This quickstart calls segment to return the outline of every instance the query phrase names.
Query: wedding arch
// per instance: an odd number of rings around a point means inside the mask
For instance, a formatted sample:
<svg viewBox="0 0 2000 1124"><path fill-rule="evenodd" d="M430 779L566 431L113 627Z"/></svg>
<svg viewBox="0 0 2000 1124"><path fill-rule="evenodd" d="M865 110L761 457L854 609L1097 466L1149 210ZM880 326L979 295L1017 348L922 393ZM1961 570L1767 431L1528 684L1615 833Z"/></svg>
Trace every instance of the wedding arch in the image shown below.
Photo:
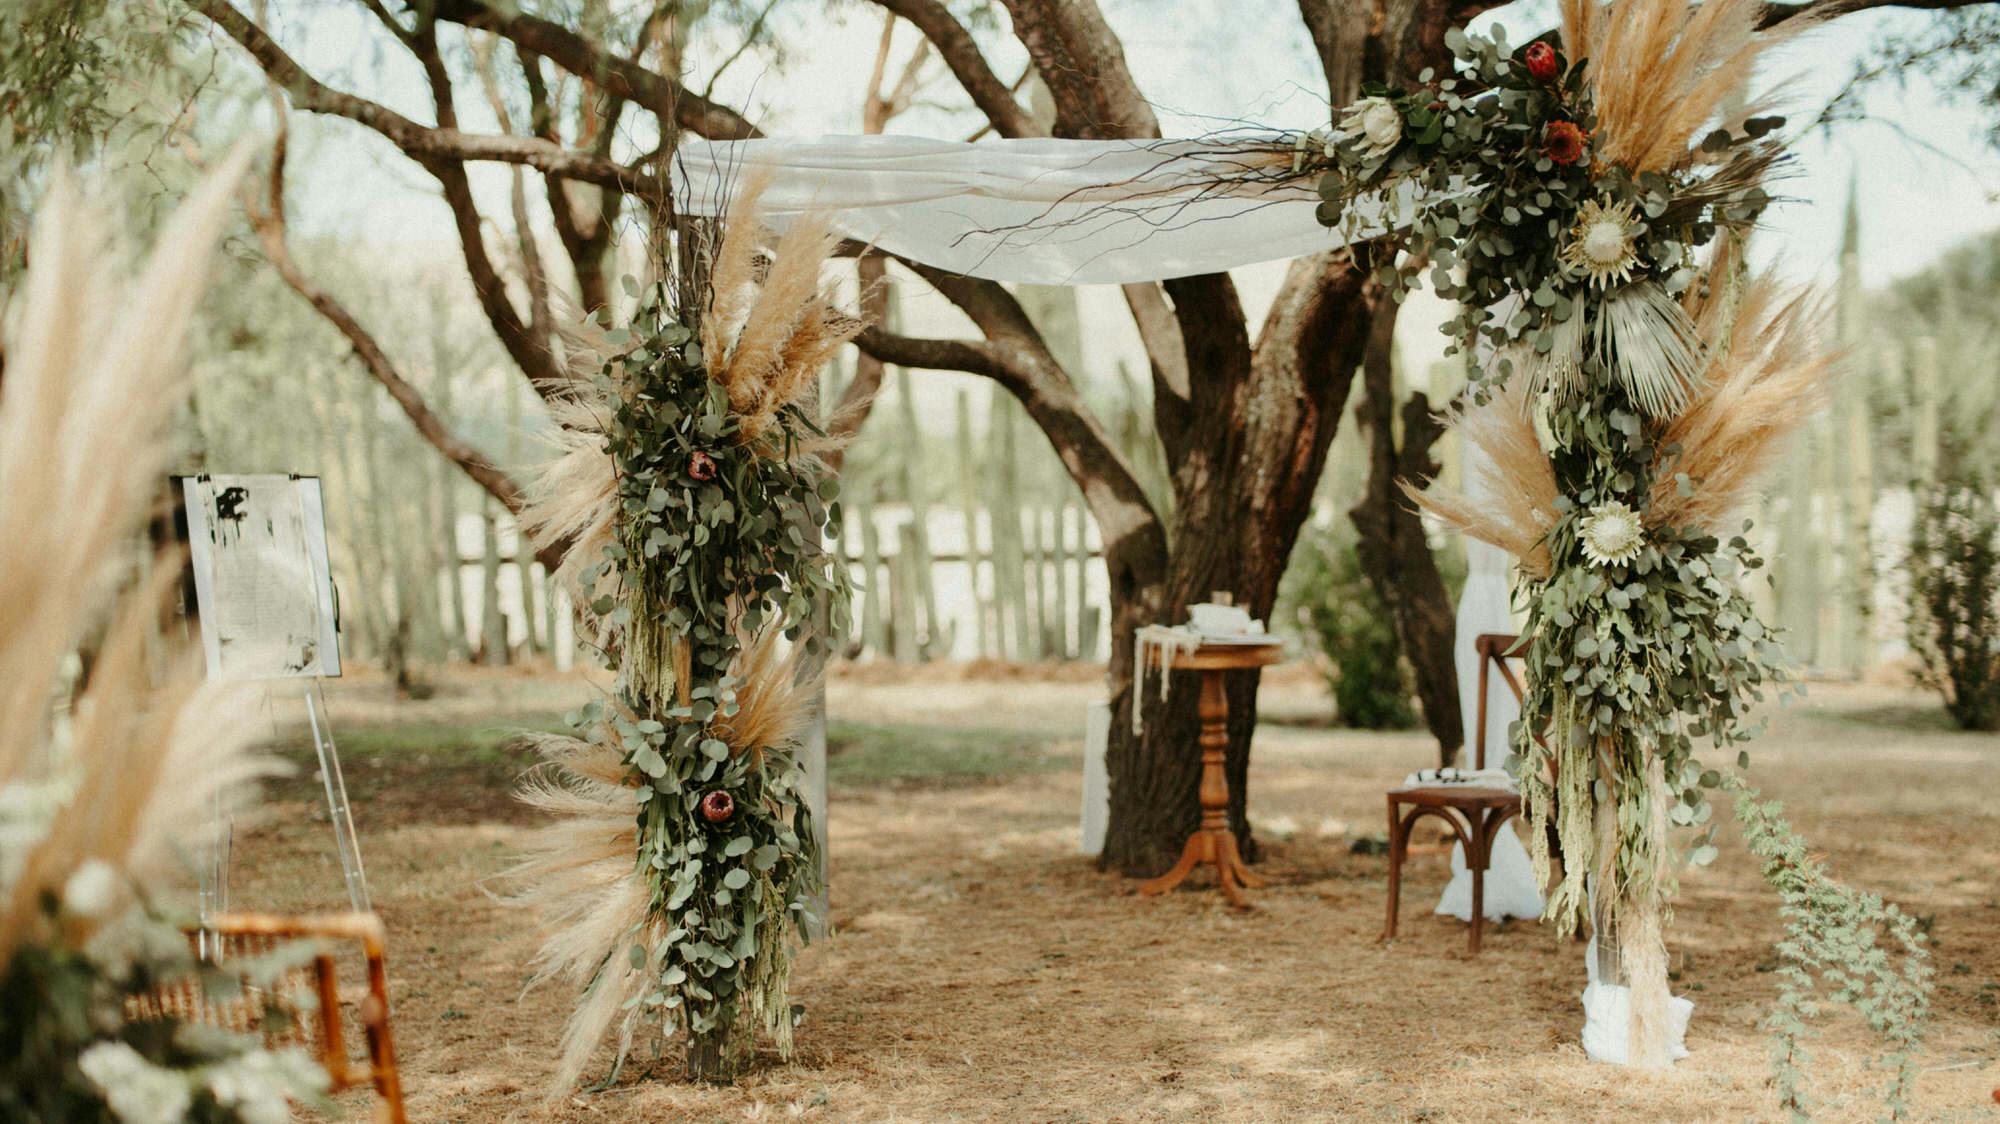
<svg viewBox="0 0 2000 1124"><path fill-rule="evenodd" d="M570 543L567 563L620 666L618 690L548 753L567 772L534 797L568 819L536 864L554 925L545 962L584 986L560 1078L570 1081L605 1035L653 1023L687 1030L699 1071L723 1070L762 1031L786 1049L793 1028L786 929L811 907L814 865L791 746L797 677L776 637L813 644L812 617L842 600L842 580L817 545L840 517L806 399L807 374L840 344L874 330L839 313L819 289L819 264L846 239L899 256L943 289L957 278L1064 283L1200 278L1249 261L1319 252L1359 261L1352 283L1395 300L1421 277L1464 308L1451 330L1482 372L1452 421L1490 460L1482 501L1410 487L1433 516L1516 557L1529 616L1528 704L1513 737L1530 821L1555 826L1564 867L1550 906L1559 930L1591 923L1589 1015L1616 1024L1606 1056L1657 1066L1677 1055L1686 1010L1669 996L1663 928L1677 861L1670 825L1713 831L1709 791L1733 788L1754 849L1795 905L1836 893L1733 775L1698 761L1696 747L1747 739L1749 706L1785 677L1776 639L1758 619L1741 581L1762 564L1731 519L1738 500L1786 431L1805 417L1832 368L1817 350L1809 304L1747 269L1742 246L1769 200L1763 183L1786 158L1778 120L1744 101L1759 52L1806 22L1752 0L1564 0L1560 34L1522 46L1432 27L1452 57L1397 84L1364 83L1330 128L1306 133L1234 133L1188 140L1012 140L969 146L886 138L683 142L662 181L626 168L607 172L622 190L652 193L675 231L631 325L565 339L572 390L558 398L570 446L529 515L547 543ZM1061 381L1028 377L1005 347L873 338L878 353L909 364L986 371L1016 390L1083 485L1110 544L1150 530L1116 519L1119 481L1083 471L1091 435L1065 433ZM1908 920L1876 904L1832 915L1841 941L1917 947ZM200 5L288 86L304 86L295 68L222 0ZM1921 969L1858 981L1888 1005L1921 1006ZM1823 971L1825 944L1791 950L1797 973ZM1188 599L1184 591L1127 604L1126 618ZM1020 310L1000 300L967 309L1001 323ZM1325 307L1279 309L1332 333ZM1314 352L1319 363L1352 365L1346 345ZM1715 857L1706 833L1686 848L1693 862ZM1550 873L1544 831L1532 831L1536 865ZM1194 393L1207 374L1188 361L1178 371ZM538 148L492 158L555 159Z"/></svg>

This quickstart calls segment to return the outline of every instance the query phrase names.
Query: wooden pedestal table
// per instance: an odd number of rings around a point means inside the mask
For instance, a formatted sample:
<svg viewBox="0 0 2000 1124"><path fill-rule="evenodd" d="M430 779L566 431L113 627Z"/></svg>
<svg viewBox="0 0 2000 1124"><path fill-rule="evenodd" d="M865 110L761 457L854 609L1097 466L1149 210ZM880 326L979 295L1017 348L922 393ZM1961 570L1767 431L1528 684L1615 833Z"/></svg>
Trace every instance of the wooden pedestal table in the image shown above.
<svg viewBox="0 0 2000 1124"><path fill-rule="evenodd" d="M1241 858L1236 838L1228 825L1229 790L1225 764L1228 742L1226 676L1229 671L1256 669L1279 662L1283 653L1279 642L1260 643L1205 643L1194 651L1174 653L1171 668L1201 673L1199 708L1202 767L1199 794L1201 825L1188 839L1178 863L1166 873L1141 885L1142 894L1156 895L1177 887L1198 864L1214 865L1223 895L1236 908L1249 908L1239 886L1262 887L1266 882L1249 870Z"/></svg>

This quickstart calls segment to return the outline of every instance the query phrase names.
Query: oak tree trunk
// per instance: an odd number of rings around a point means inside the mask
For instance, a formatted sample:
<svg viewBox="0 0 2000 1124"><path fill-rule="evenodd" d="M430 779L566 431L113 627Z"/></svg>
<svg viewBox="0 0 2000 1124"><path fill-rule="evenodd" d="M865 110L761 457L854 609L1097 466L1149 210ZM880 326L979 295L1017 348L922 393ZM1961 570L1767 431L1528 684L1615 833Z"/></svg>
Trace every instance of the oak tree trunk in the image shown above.
<svg viewBox="0 0 2000 1124"><path fill-rule="evenodd" d="M1185 621L1188 606L1223 590L1256 618L1269 621L1280 579L1306 517L1381 294L1342 258L1322 255L1294 263L1293 270L1325 276L1320 283L1285 289L1293 303L1273 309L1255 353L1244 348L1240 369L1230 370L1225 356L1191 356L1191 369L1211 374L1191 379L1185 401L1155 405L1173 474L1174 517L1164 566L1124 565L1119 544L1109 544L1113 646L1109 674L1114 718L1107 758L1112 800L1102 865L1132 875L1155 875L1172 864L1199 819L1198 684L1191 673L1176 672L1166 700L1159 699L1157 675L1149 676L1144 700L1136 700L1133 678L1134 629L1147 623ZM1257 671L1229 675L1229 819L1246 859L1255 862L1258 852L1245 815L1251 733L1256 723ZM1121 582L1120 574L1150 571L1162 576L1144 584ZM1132 733L1131 709L1135 702L1144 707L1144 733Z"/></svg>

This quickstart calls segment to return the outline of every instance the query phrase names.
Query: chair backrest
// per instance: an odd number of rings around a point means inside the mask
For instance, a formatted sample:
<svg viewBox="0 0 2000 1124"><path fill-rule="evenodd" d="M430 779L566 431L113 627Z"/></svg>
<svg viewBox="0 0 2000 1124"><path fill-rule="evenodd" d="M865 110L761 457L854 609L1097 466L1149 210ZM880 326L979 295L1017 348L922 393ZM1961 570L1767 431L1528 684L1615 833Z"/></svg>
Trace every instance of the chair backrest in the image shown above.
<svg viewBox="0 0 2000 1124"><path fill-rule="evenodd" d="M1525 690L1508 661L1524 656L1526 644L1518 634L1485 633L1475 636L1474 645L1478 660L1477 716L1475 728L1475 769L1485 769L1488 719L1488 690L1492 671L1497 669L1519 703L1525 700Z"/></svg>
<svg viewBox="0 0 2000 1124"><path fill-rule="evenodd" d="M374 913L355 913L304 917L283 917L255 914L219 914L187 936L203 962L226 970L231 963L270 957L297 943L309 946L310 957L284 969L277 980L249 980L247 965L234 994L209 994L197 979L188 979L129 1005L132 1017L165 1016L246 1033L260 1033L269 1047L297 1046L313 1054L327 1072L333 1092L372 1084L381 1103L377 1118L387 1124L406 1124L388 1004L384 926ZM366 966L366 991L356 1005L356 1016L366 1040L368 1062L359 1065L348 1056L334 946L356 944ZM288 1017L274 1021L267 1017L274 1009Z"/></svg>

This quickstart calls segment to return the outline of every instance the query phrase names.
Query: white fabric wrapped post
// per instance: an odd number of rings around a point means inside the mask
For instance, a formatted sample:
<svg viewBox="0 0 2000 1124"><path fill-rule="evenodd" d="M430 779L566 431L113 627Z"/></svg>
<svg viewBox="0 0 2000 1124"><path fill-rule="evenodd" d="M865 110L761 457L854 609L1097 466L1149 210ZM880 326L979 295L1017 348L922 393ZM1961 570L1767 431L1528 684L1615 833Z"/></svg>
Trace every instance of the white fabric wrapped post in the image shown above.
<svg viewBox="0 0 2000 1124"><path fill-rule="evenodd" d="M737 186L754 174L771 176L760 204L763 219L781 229L800 214L823 210L842 234L894 254L956 273L999 281L1042 284L1112 284L1169 279L1319 252L1400 228L1416 213L1416 190L1406 183L1386 200L1364 199L1349 208L1349 226L1329 231L1314 217L1319 198L1310 178L1275 184L1268 162L1284 137L1243 135L1210 140L1100 141L1021 139L968 143L889 135L685 142L677 153L674 180L677 206L690 215L723 214Z"/></svg>
<svg viewBox="0 0 2000 1124"><path fill-rule="evenodd" d="M1597 940L1593 937L1586 945L1587 985L1581 996L1586 1018L1581 1037L1583 1048L1592 1060L1620 1065L1631 1065L1631 988L1602 980L1598 971ZM1675 995L1668 1002L1668 1055L1674 1062L1689 1056L1685 1036L1694 1005L1691 1000Z"/></svg>
<svg viewBox="0 0 2000 1124"><path fill-rule="evenodd" d="M1112 714L1110 700L1097 700L1089 704L1086 717L1086 731L1080 818L1079 854L1096 855L1102 852L1108 826L1109 796L1107 757Z"/></svg>

